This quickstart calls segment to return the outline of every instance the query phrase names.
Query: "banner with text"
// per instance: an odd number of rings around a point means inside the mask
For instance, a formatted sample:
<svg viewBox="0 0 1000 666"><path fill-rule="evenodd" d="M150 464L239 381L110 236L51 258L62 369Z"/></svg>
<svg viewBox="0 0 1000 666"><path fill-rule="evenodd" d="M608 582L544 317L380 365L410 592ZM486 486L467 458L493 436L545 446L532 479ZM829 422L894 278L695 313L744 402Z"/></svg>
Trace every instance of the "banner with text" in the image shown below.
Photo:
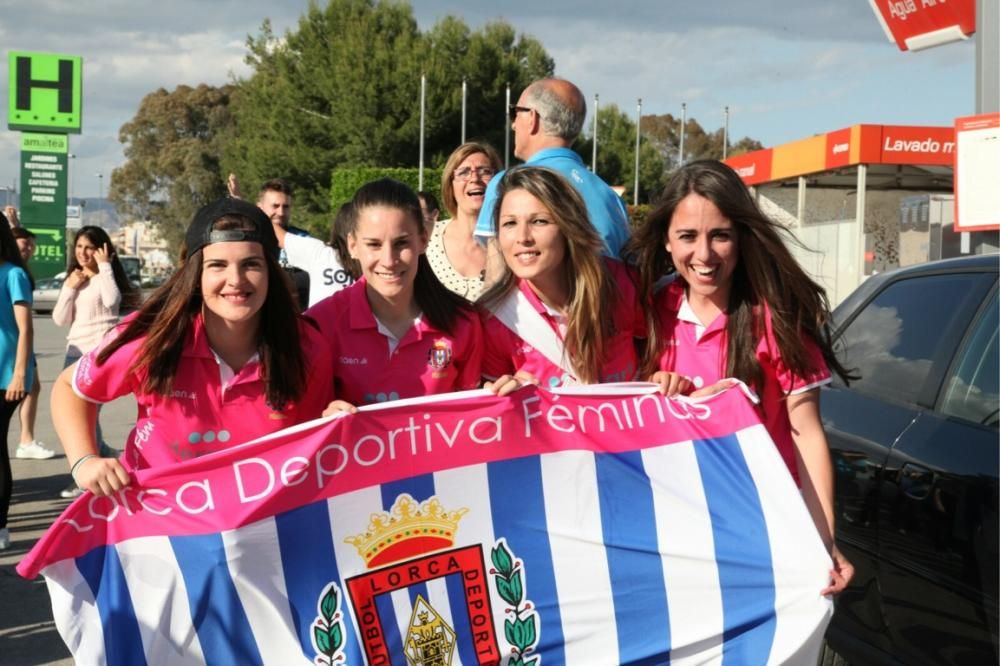
<svg viewBox="0 0 1000 666"><path fill-rule="evenodd" d="M312 422L247 444L168 467L138 472L129 488L109 497L76 499L17 568L25 576L46 575L57 627L79 663L262 664L473 664L752 663L814 663L833 606L818 593L827 584L830 562L791 477L746 396L737 388L704 400L666 399L645 385L607 385L550 393L527 387L504 399L477 391L365 407L356 415Z"/></svg>

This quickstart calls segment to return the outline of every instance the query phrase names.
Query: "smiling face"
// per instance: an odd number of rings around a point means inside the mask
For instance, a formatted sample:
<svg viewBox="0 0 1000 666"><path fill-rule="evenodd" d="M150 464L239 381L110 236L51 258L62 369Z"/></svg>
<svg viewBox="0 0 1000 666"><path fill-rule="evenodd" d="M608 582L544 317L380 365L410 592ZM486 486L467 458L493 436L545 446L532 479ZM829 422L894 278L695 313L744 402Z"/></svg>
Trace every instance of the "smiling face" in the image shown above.
<svg viewBox="0 0 1000 666"><path fill-rule="evenodd" d="M560 269L566 253L566 241L552 212L537 197L522 189L515 189L506 193L501 203L498 233L498 239L506 264L518 278L527 280L544 291L548 285L553 284L560 279Z"/></svg>
<svg viewBox="0 0 1000 666"><path fill-rule="evenodd" d="M492 179L494 168L486 154L480 153L474 153L465 158L455 169L452 175L452 187L458 211L462 215L476 217L482 207L487 184Z"/></svg>
<svg viewBox="0 0 1000 666"><path fill-rule="evenodd" d="M409 302L413 297L413 284L417 273L419 257L426 249L426 235L422 224L403 209L381 206L368 206L357 212L357 221L354 232L348 235L348 249L351 256L359 261L368 288L389 301L397 302L402 301Z"/></svg>
<svg viewBox="0 0 1000 666"><path fill-rule="evenodd" d="M738 233L730 219L725 217L713 202L695 193L689 193L675 208L667 231L666 248L679 274L687 283L689 298L701 298L713 303L721 312L727 308L733 275L739 260Z"/></svg>
<svg viewBox="0 0 1000 666"><path fill-rule="evenodd" d="M23 261L26 263L32 258L36 250L35 239L28 237L26 238L17 238L16 241L19 253Z"/></svg>
<svg viewBox="0 0 1000 666"><path fill-rule="evenodd" d="M258 202L257 206L267 214L273 224L277 224L283 228L287 228L290 218L290 213L292 202L291 196L283 192L275 190L266 190L261 196Z"/></svg>
<svg viewBox="0 0 1000 666"><path fill-rule="evenodd" d="M202 249L201 291L204 303L204 314L207 326L220 325L230 329L250 325L256 326L263 305L267 296L269 280L267 264L262 245L256 242L235 241L214 243L206 246Z"/></svg>
<svg viewBox="0 0 1000 666"><path fill-rule="evenodd" d="M80 267L87 269L95 273L99 270L93 253L97 250L97 246L85 235L81 232L76 239L74 250L76 260Z"/></svg>

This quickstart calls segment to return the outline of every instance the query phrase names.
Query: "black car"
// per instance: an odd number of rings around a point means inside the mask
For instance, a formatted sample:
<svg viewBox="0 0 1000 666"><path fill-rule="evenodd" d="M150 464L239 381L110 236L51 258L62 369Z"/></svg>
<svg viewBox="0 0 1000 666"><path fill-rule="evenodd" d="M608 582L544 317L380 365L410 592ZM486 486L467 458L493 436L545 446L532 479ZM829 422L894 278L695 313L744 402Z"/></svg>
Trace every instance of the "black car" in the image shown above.
<svg viewBox="0 0 1000 666"><path fill-rule="evenodd" d="M998 664L998 424L1000 420L1000 357L998 353L998 255L944 260L872 276L834 312L838 356L863 376L846 387L837 381L822 392L822 411L836 476L837 545L856 567L856 577L838 599L821 664Z"/></svg>

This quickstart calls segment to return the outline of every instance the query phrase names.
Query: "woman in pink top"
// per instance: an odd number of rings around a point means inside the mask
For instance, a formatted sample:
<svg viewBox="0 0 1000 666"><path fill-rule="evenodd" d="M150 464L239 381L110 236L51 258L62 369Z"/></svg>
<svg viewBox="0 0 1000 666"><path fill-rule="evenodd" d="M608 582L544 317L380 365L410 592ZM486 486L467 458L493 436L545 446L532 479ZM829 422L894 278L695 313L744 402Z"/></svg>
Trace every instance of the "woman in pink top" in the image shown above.
<svg viewBox="0 0 1000 666"><path fill-rule="evenodd" d="M277 261L278 246L270 220L257 206L240 200L225 198L200 209L186 233L180 268L146 303L94 349L60 375L52 392L52 415L77 485L98 495L110 494L129 484L129 470L170 464L217 451L319 416L330 400L329 349L313 325L296 313L289 280ZM133 393L139 410L136 425L129 437L121 460L99 457L93 427L97 405Z"/></svg>
<svg viewBox="0 0 1000 666"><path fill-rule="evenodd" d="M798 484L820 534L834 558L831 583L824 593L841 592L854 572L834 543L833 473L819 409L819 386L829 381L831 368L846 380L851 376L834 356L829 335L830 312L823 289L802 270L786 246L784 229L765 216L733 169L713 159L685 164L671 179L659 203L636 232L626 253L637 259L643 302L654 302L649 315L649 342L643 373L665 387L677 379L666 370L688 377L697 389L725 378L739 378L759 394L762 420ZM674 281L654 294L657 284L667 274L675 274Z"/></svg>
<svg viewBox="0 0 1000 666"><path fill-rule="evenodd" d="M500 184L494 218L496 234L505 265L501 279L482 296L479 303L492 314L484 327L489 344L484 360L484 376L492 381L490 387L502 394L525 382L539 383L548 389L569 383L594 383L633 380L637 369L636 338L645 338L645 322L630 275L619 261L602 256L602 241L590 222L585 205L574 187L555 171L534 167L519 167L509 170Z"/></svg>
<svg viewBox="0 0 1000 666"><path fill-rule="evenodd" d="M361 267L362 279L311 307L306 313L316 321L333 351L332 371L336 401L329 409L351 411L359 405L474 388L479 386L483 341L479 315L462 297L448 290L436 277L425 256L428 237L417 195L407 186L395 180L383 179L362 186L352 199L352 213L346 225L348 251Z"/></svg>

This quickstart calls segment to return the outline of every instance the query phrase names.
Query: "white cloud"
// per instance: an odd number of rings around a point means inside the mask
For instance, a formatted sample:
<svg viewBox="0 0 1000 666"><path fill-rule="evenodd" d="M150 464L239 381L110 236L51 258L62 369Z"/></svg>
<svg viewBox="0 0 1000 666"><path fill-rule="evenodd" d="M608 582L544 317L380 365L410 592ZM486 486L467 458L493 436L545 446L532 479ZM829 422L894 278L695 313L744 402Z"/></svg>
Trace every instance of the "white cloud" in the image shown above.
<svg viewBox="0 0 1000 666"><path fill-rule="evenodd" d="M688 113L709 130L722 126L722 105L731 106L733 136L751 136L771 145L861 122L948 124L953 117L969 112L972 94L972 43L946 46L917 53L902 53L886 40L868 3L790 0L669 2L642 0L618 0L614 2L510 0L501 4L416 0L413 10L421 28L426 30L447 13L462 17L474 30L502 14L518 31L538 38L555 60L557 73L578 83L591 102L597 92L602 105L616 103L631 116L638 96L643 98L643 113L680 113L680 102L688 102ZM308 0L283 1L243 0L152 2L148 0L36 0L32 2L0 0L0 39L8 49L80 54L85 62L84 134L70 140L80 173L107 173L123 160L117 130L133 116L143 96L161 87L170 90L181 84L221 84L250 73L244 62L246 35L255 35L268 15L279 39L308 7ZM18 176L16 159L0 163L0 184ZM16 156L16 135L0 130L0 145ZM81 178L78 193L96 195L97 186ZM7 90L7 68L0 62L0 90Z"/></svg>

